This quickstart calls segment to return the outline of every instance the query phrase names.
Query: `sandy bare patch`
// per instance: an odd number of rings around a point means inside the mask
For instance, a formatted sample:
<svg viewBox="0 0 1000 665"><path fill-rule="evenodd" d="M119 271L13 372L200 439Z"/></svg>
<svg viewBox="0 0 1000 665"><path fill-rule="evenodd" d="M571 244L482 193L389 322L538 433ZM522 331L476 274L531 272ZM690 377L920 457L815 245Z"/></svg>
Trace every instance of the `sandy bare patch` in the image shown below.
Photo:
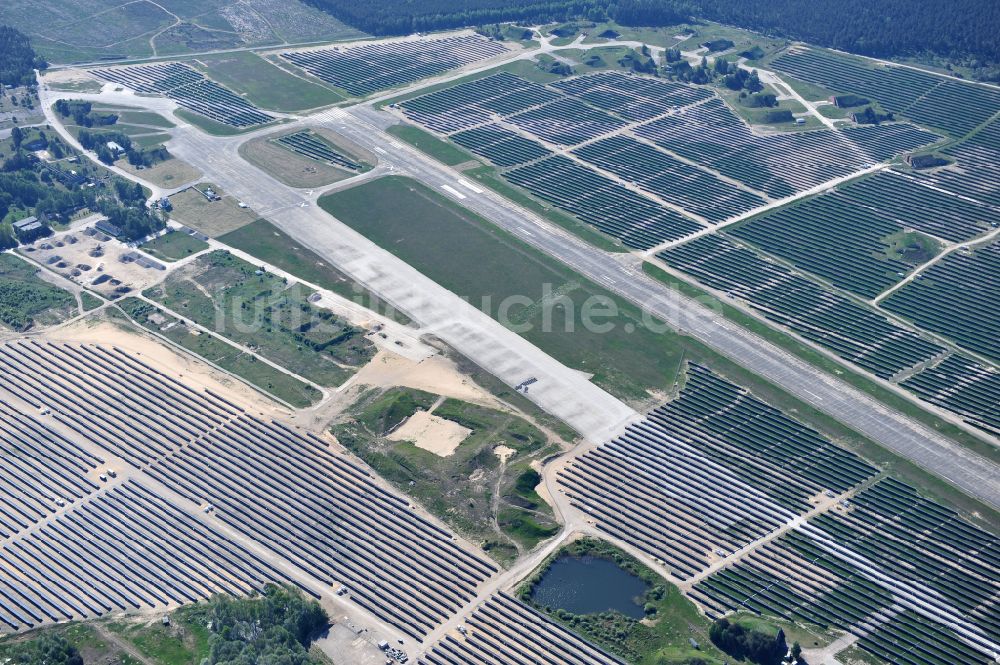
<svg viewBox="0 0 1000 665"><path fill-rule="evenodd" d="M54 89L62 89L67 88L71 90L77 87L84 91L91 91L95 88L100 89L103 83L98 81L84 70L71 68L66 69L48 70L43 74L42 83L53 86Z"/></svg>
<svg viewBox="0 0 1000 665"><path fill-rule="evenodd" d="M500 461L505 464L509 459L510 457L516 453L516 450L507 446L501 444L497 446L493 449L494 454L496 454Z"/></svg>
<svg viewBox="0 0 1000 665"><path fill-rule="evenodd" d="M419 448L426 450L442 457L447 457L453 454L460 444L471 434L471 430L459 424L434 415L426 411L417 411L386 438L393 441L410 441Z"/></svg>
<svg viewBox="0 0 1000 665"><path fill-rule="evenodd" d="M114 239L99 233L88 235L82 230L60 232L19 249L22 254L68 280L89 288L108 298L113 298L144 289L161 280L165 274L165 265L157 261L150 263L137 260L140 256L135 250ZM163 270L157 269L154 265L161 266Z"/></svg>
<svg viewBox="0 0 1000 665"><path fill-rule="evenodd" d="M555 502L550 493L544 480L536 486L535 490L542 500L551 507L555 508ZM529 467L544 476L542 460L533 460Z"/></svg>
<svg viewBox="0 0 1000 665"><path fill-rule="evenodd" d="M440 355L430 357L418 363L391 352L381 351L357 374L354 384L381 387L403 386L461 400L504 411L510 410L489 393L459 371L452 361Z"/></svg>
<svg viewBox="0 0 1000 665"><path fill-rule="evenodd" d="M136 355L137 359L172 377L177 378L191 387L208 389L252 412L267 417L287 417L286 411L277 408L259 393L245 384L185 354L180 353L156 339L138 331L132 332L117 324L88 317L68 327L60 329L51 335L46 335L45 339L64 342L97 344L116 347Z"/></svg>
<svg viewBox="0 0 1000 665"><path fill-rule="evenodd" d="M171 215L172 219L190 227L196 228L211 237L217 237L242 227L256 220L259 216L252 209L239 207L239 201L213 184L203 182L170 196L170 201L174 209ZM221 198L210 202L201 192L210 186Z"/></svg>

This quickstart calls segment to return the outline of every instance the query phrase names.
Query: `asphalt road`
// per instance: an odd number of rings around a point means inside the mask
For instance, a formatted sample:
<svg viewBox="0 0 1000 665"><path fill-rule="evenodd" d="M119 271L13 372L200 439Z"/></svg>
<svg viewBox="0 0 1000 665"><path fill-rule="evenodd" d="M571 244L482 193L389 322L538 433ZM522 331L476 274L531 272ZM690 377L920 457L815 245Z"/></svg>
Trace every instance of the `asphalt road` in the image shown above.
<svg viewBox="0 0 1000 665"><path fill-rule="evenodd" d="M303 125L325 125L379 155L382 169L414 177L635 304L677 330L691 336L804 401L996 509L1000 509L1000 467L892 409L887 408L845 382L788 354L778 347L711 312L707 307L667 288L643 274L634 255L605 253L492 192L476 193L458 183L461 175L383 132L397 121L392 115L364 104L345 109L323 111L297 122ZM172 153L201 169L208 179L245 201L295 239L309 246L482 366L513 386L534 375L540 379L530 397L543 408L566 421L584 436L601 440L617 434L637 415L632 410L401 261L316 208L318 193L288 188L241 159L237 153L239 145L273 128L233 137L212 137L181 123L167 146ZM162 107L171 102L159 98L133 97L115 102Z"/></svg>
<svg viewBox="0 0 1000 665"><path fill-rule="evenodd" d="M412 176L453 199L642 308L675 329L689 335L825 413L846 424L890 450L942 478L994 508L1000 509L1000 470L999 466L879 403L843 381L792 356L771 343L716 315L703 305L672 290L644 275L633 256L609 254L592 246L491 192L475 193L457 184L461 175L380 131L396 120L389 114L366 105L318 116L321 122L387 159L397 170Z"/></svg>
<svg viewBox="0 0 1000 665"><path fill-rule="evenodd" d="M528 396L547 412L563 420L583 436L599 441L612 437L640 416L630 407L591 382L584 374L560 363L508 328L320 209L314 202L323 190L298 190L288 187L243 160L236 154L239 146L247 137L211 137L190 127L178 127L167 147L172 154L200 169L208 180L247 204L301 244L306 246L413 319L419 326L421 334L436 337L512 386L534 378ZM381 166L388 173L397 170L388 159Z"/></svg>

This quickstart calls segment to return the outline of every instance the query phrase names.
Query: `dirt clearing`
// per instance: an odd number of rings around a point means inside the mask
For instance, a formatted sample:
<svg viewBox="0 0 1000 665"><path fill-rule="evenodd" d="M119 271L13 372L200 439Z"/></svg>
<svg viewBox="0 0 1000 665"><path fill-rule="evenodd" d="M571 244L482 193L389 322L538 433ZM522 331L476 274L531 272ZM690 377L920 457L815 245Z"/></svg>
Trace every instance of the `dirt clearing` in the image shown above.
<svg viewBox="0 0 1000 665"><path fill-rule="evenodd" d="M417 447L442 457L450 457L462 442L471 434L472 430L456 423L436 416L427 411L419 411L410 417L387 437L390 441L410 441Z"/></svg>

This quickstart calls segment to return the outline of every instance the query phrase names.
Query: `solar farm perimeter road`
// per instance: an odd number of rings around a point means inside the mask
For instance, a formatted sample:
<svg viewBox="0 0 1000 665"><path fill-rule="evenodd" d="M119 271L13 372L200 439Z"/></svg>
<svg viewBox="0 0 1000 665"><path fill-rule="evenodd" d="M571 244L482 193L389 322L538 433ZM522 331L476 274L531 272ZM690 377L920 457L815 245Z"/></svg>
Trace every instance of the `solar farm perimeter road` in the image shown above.
<svg viewBox="0 0 1000 665"><path fill-rule="evenodd" d="M667 288L643 274L630 254L614 255L603 252L488 190L477 193L461 183L459 173L400 143L382 131L396 119L367 105L318 114L312 117L371 150L400 170L418 179L621 296L743 366L892 451L940 477L996 509L1000 509L1000 466L882 405L841 380L798 359L769 342L722 318L697 302Z"/></svg>

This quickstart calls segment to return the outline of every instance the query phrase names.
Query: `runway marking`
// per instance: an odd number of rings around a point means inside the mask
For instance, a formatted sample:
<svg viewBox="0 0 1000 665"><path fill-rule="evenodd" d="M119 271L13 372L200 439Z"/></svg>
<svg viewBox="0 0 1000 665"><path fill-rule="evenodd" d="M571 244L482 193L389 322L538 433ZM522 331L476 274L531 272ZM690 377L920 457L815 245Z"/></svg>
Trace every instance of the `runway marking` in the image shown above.
<svg viewBox="0 0 1000 665"><path fill-rule="evenodd" d="M441 188L456 197L463 200L467 198L466 196L454 188L449 185L445 184L446 185L441 185Z"/></svg>
<svg viewBox="0 0 1000 665"><path fill-rule="evenodd" d="M378 146L375 146L374 149L375 151L380 153L383 154L387 154L387 152L382 148Z"/></svg>
<svg viewBox="0 0 1000 665"><path fill-rule="evenodd" d="M808 395L817 401L823 401L823 397L807 389L802 388L802 392Z"/></svg>
<svg viewBox="0 0 1000 665"><path fill-rule="evenodd" d="M471 183L461 178L457 179L458 184L472 191L477 194L482 194L484 190L477 187Z"/></svg>

